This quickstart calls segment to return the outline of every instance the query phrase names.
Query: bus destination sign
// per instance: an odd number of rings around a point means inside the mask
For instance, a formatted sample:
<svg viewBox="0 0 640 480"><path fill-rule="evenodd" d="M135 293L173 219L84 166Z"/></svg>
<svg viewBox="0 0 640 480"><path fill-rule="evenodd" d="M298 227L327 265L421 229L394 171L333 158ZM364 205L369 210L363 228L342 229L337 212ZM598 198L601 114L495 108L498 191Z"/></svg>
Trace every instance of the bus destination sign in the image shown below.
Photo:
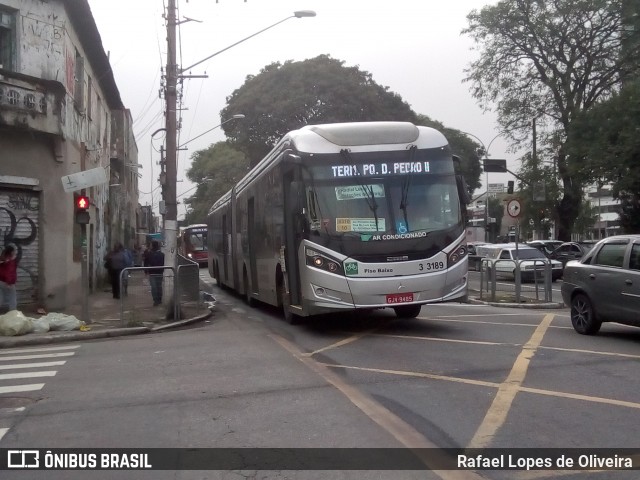
<svg viewBox="0 0 640 480"><path fill-rule="evenodd" d="M430 162L426 161L408 161L406 162L387 162L353 165L335 165L330 167L334 178L361 176L396 175L409 174L426 174L430 173Z"/></svg>

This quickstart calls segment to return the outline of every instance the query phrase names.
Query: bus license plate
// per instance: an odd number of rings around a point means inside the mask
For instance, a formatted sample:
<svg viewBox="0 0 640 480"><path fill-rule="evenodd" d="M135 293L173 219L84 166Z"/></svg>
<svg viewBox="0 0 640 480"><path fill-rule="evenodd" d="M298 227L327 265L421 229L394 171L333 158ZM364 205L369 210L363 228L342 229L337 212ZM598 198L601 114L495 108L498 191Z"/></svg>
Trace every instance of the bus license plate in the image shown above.
<svg viewBox="0 0 640 480"><path fill-rule="evenodd" d="M411 302L415 299L414 298L413 293L404 293L400 294L390 294L386 295L386 302L389 304L393 304Z"/></svg>

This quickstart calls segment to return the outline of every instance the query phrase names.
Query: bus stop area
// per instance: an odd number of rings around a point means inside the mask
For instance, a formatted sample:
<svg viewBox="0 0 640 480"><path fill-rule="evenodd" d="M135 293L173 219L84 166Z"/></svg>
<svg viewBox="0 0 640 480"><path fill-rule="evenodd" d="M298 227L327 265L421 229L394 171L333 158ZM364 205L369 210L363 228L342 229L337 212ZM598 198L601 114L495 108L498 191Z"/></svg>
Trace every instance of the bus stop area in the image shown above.
<svg viewBox="0 0 640 480"><path fill-rule="evenodd" d="M161 305L154 306L149 277L145 275L144 268L124 269L122 277L126 286L122 286L121 295L119 299L113 297L110 284L88 295L84 306L82 302L71 305L59 313L73 316L85 323L80 328L70 331L53 331L41 333L29 333L17 336L0 336L0 348L8 348L26 345L35 345L155 332L182 327L202 321L206 321L212 316L215 299L204 284L200 284L198 267L188 266L177 268L179 281L174 283L174 270L167 267L162 283L163 297ZM27 317L34 318L41 317L37 312L26 309L22 313ZM174 293L179 300L175 309Z"/></svg>

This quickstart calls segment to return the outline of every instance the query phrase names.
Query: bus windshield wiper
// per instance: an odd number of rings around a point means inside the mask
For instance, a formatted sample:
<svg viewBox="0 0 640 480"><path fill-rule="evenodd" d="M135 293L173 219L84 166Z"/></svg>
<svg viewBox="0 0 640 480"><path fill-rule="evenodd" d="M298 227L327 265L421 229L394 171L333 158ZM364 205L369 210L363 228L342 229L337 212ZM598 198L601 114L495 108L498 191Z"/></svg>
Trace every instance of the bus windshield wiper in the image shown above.
<svg viewBox="0 0 640 480"><path fill-rule="evenodd" d="M411 180L411 176L409 173L405 178L402 185L401 195L401 199L399 207L402 210L406 228L409 232L409 227L407 214L408 196ZM416 145L412 145L410 148L410 156L409 161L411 162L414 160L417 149Z"/></svg>
<svg viewBox="0 0 640 480"><path fill-rule="evenodd" d="M366 185L359 177L359 175L356 175L357 180L359 185L362 189L365 194L365 196L369 209L373 212L375 221L376 231L380 230L379 229L379 221L377 213L378 206L373 189L373 185ZM340 153L350 165L353 165L357 167L351 156L349 149L342 149Z"/></svg>

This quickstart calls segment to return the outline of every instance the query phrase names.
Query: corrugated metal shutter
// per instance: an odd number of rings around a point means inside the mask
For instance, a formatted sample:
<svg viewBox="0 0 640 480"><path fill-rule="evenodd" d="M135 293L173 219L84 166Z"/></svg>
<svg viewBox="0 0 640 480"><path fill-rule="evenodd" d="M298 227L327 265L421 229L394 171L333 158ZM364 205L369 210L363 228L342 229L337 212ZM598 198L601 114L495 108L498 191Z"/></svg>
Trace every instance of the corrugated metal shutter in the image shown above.
<svg viewBox="0 0 640 480"><path fill-rule="evenodd" d="M19 305L32 303L37 300L39 253L39 193L28 190L0 188L0 247L11 244L17 248L19 257L18 276L16 287Z"/></svg>

